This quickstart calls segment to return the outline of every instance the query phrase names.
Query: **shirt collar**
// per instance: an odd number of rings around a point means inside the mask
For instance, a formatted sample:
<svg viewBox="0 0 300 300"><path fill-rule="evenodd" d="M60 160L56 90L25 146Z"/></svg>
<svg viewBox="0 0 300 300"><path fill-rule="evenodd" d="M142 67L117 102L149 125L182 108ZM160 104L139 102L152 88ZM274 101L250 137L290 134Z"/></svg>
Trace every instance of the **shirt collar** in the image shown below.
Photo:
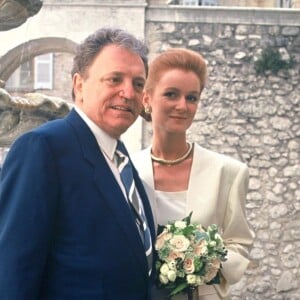
<svg viewBox="0 0 300 300"><path fill-rule="evenodd" d="M79 107L75 106L75 110L87 125L90 129L94 135L101 150L111 161L113 161L117 143L117 140L108 135L108 134L93 122Z"/></svg>

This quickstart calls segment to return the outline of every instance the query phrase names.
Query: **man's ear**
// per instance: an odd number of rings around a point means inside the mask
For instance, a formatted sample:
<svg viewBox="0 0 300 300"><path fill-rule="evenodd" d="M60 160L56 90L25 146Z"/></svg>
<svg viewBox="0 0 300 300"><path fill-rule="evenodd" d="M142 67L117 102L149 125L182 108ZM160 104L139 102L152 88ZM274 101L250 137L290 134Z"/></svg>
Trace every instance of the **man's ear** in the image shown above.
<svg viewBox="0 0 300 300"><path fill-rule="evenodd" d="M82 76L78 73L75 73L72 80L73 85L73 89L75 96L75 102L82 102L83 100L83 94L82 90L83 86L83 80Z"/></svg>

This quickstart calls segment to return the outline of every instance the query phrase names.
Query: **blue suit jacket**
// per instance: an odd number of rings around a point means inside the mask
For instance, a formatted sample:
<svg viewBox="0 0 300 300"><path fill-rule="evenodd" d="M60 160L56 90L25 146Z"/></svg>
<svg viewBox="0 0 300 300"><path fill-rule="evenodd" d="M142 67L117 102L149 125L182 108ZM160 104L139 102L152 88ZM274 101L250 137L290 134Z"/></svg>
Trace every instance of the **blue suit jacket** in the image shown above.
<svg viewBox="0 0 300 300"><path fill-rule="evenodd" d="M97 300L137 300L150 299L150 280L147 274L147 263L143 246L136 226L127 203L89 128L73 109L65 119L52 121L23 135L13 145L2 168L0 191L0 300L7 300ZM155 233L152 215L148 200L141 182L134 169L135 181L144 205L153 240Z"/></svg>

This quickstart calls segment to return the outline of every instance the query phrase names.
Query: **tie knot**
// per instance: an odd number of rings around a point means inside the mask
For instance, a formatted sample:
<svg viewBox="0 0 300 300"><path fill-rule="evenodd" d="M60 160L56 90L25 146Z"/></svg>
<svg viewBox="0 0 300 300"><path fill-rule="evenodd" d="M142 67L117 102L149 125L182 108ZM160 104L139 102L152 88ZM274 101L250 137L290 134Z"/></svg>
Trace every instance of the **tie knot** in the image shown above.
<svg viewBox="0 0 300 300"><path fill-rule="evenodd" d="M127 152L125 147L123 143L119 140L118 139L117 144L116 150L120 152L125 156L127 156Z"/></svg>
<svg viewBox="0 0 300 300"><path fill-rule="evenodd" d="M123 163L127 163L127 159L126 161L127 156L127 152L125 147L123 143L119 140L117 142L116 152L115 150L116 156L115 155L118 168L120 168L122 163L123 167L122 168L122 170L124 166Z"/></svg>

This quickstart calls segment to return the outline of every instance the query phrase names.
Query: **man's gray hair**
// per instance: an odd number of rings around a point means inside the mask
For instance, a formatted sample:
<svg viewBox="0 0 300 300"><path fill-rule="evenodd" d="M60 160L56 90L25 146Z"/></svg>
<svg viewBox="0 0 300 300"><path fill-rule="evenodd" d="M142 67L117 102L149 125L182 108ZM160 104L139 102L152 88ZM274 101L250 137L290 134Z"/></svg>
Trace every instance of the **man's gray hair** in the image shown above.
<svg viewBox="0 0 300 300"><path fill-rule="evenodd" d="M87 70L91 65L95 58L104 47L108 45L113 44L127 49L135 53L140 56L143 62L145 67L146 75L148 74L148 49L146 45L143 41L138 39L131 34L121 29L115 28L102 28L87 37L83 42L78 45L75 56L73 60L73 67L71 72L72 78L75 73L79 73L84 78L87 74ZM72 91L72 95L73 101L75 97L73 89Z"/></svg>

